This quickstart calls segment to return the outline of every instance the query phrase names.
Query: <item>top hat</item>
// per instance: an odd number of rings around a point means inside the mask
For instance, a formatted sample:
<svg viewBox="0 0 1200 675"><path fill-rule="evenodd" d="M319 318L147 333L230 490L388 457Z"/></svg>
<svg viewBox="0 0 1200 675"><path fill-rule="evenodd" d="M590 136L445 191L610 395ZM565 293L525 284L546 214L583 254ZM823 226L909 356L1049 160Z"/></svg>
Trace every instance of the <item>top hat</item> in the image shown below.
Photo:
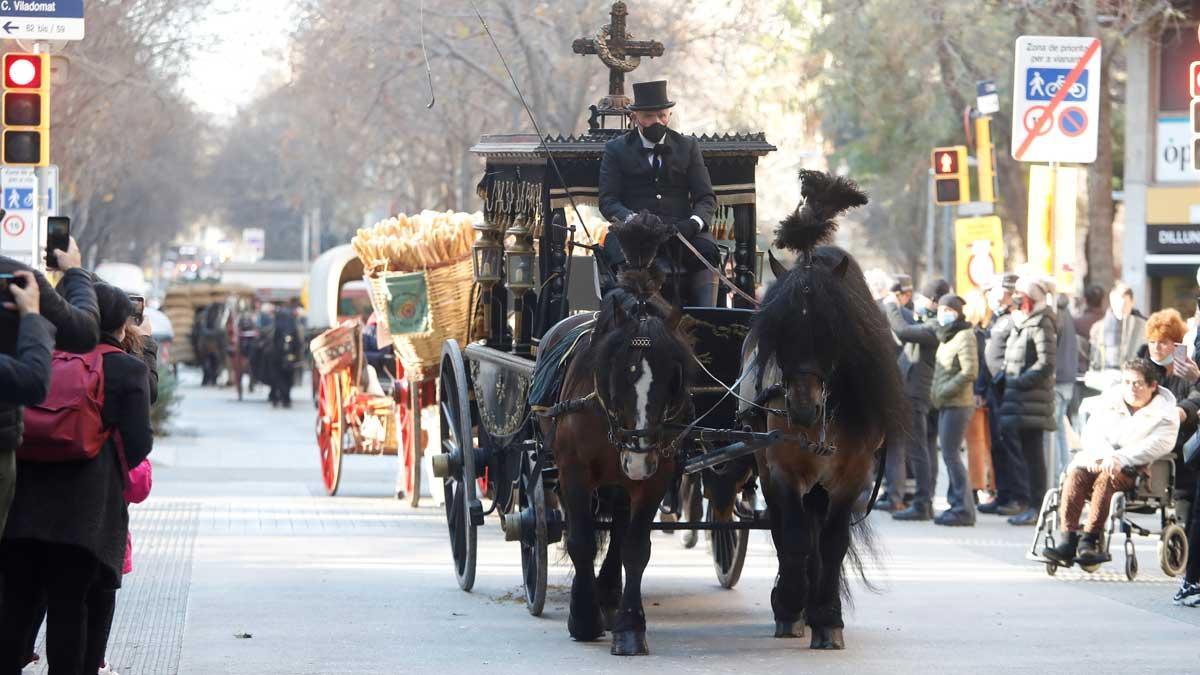
<svg viewBox="0 0 1200 675"><path fill-rule="evenodd" d="M627 107L630 111L653 110L659 110L673 107L676 103L667 99L667 80L660 80L633 84L634 102Z"/></svg>

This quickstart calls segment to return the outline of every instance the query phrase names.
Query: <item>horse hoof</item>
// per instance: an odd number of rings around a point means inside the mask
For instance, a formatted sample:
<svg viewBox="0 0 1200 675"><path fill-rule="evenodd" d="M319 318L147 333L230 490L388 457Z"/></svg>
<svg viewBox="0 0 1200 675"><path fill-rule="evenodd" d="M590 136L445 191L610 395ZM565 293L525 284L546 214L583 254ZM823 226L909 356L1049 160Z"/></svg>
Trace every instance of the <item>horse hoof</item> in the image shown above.
<svg viewBox="0 0 1200 675"><path fill-rule="evenodd" d="M624 656L649 655L645 631L618 631L613 633L613 637L611 651L611 655Z"/></svg>
<svg viewBox="0 0 1200 675"><path fill-rule="evenodd" d="M602 619L604 628L610 631L614 630L617 618L618 609L615 607L601 608Z"/></svg>
<svg viewBox="0 0 1200 675"><path fill-rule="evenodd" d="M822 650L841 650L845 649L843 633L843 629L834 627L813 627L813 633L810 648Z"/></svg>
<svg viewBox="0 0 1200 675"><path fill-rule="evenodd" d="M692 549L698 544L698 533L693 530L689 531L680 532L680 543L684 549Z"/></svg>
<svg viewBox="0 0 1200 675"><path fill-rule="evenodd" d="M790 622L781 622L777 621L775 631L774 637L779 638L801 638L805 636L805 625L802 621Z"/></svg>
<svg viewBox="0 0 1200 675"><path fill-rule="evenodd" d="M575 614L571 613L568 618L568 630L570 635L575 641L586 642L594 641L603 636L605 631L601 617L597 616L593 620L586 622L577 622L575 618Z"/></svg>

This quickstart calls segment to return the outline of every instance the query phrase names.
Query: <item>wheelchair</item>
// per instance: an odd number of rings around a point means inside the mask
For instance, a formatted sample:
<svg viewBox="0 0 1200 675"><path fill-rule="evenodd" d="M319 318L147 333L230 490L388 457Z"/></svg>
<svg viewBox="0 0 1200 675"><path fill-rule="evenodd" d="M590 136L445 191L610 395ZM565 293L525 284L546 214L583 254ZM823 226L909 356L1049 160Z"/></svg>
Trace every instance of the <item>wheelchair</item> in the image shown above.
<svg viewBox="0 0 1200 675"><path fill-rule="evenodd" d="M1115 493L1111 499L1108 521L1098 545L1107 562L1112 560L1111 548L1118 535L1124 535L1124 576L1131 581L1135 579L1139 570L1133 535L1158 537L1158 555L1160 567L1167 576L1177 577L1183 574L1188 554L1188 540L1184 529L1177 521L1174 502L1175 464L1172 458L1163 458L1151 464L1148 472L1140 473L1133 489ZM1043 501L1032 543L1026 557L1031 560L1043 563L1047 574L1053 577L1061 565L1046 558L1042 555L1042 549L1056 546L1056 536L1062 536L1058 513L1062 489L1057 487L1047 491ZM1149 516L1158 514L1158 526L1146 527L1134 521L1132 516ZM1100 564L1079 565L1084 572L1093 573L1099 569ZM1065 473L1059 482L1060 486L1065 480Z"/></svg>

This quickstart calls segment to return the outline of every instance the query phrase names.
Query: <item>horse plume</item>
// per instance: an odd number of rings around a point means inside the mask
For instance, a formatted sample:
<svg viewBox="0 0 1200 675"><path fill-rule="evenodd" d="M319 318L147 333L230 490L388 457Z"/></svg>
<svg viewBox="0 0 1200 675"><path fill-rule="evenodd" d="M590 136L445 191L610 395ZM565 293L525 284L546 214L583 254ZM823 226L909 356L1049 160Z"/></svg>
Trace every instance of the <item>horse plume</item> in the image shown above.
<svg viewBox="0 0 1200 675"><path fill-rule="evenodd" d="M774 246L799 252L810 252L818 245L828 242L838 227L835 218L848 209L867 204L868 198L855 182L850 179L812 170L801 170L799 174L803 204L776 228Z"/></svg>
<svg viewBox="0 0 1200 675"><path fill-rule="evenodd" d="M658 248L672 236L672 228L648 210L643 210L625 222L614 224L610 231L610 236L616 236L628 264L618 277L620 285L630 291L642 295L651 295L659 290L663 281L662 273L653 264Z"/></svg>

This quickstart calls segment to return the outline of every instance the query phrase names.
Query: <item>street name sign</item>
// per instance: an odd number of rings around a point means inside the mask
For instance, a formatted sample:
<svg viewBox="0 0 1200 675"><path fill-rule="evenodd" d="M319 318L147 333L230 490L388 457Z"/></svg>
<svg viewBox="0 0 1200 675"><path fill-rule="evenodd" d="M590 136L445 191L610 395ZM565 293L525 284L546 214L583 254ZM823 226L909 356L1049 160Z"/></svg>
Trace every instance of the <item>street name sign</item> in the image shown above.
<svg viewBox="0 0 1200 675"><path fill-rule="evenodd" d="M8 168L0 169L0 196L3 200L2 206L6 212L0 223L0 254L13 258L35 267L39 245L39 225L37 217L38 180L34 168Z"/></svg>
<svg viewBox="0 0 1200 675"><path fill-rule="evenodd" d="M1099 40L1091 37L1021 36L1016 41L1013 100L1012 156L1021 162L1091 163L1096 160L1099 117L1101 45Z"/></svg>
<svg viewBox="0 0 1200 675"><path fill-rule="evenodd" d="M84 36L84 0L0 0L0 39L57 40L82 40Z"/></svg>

